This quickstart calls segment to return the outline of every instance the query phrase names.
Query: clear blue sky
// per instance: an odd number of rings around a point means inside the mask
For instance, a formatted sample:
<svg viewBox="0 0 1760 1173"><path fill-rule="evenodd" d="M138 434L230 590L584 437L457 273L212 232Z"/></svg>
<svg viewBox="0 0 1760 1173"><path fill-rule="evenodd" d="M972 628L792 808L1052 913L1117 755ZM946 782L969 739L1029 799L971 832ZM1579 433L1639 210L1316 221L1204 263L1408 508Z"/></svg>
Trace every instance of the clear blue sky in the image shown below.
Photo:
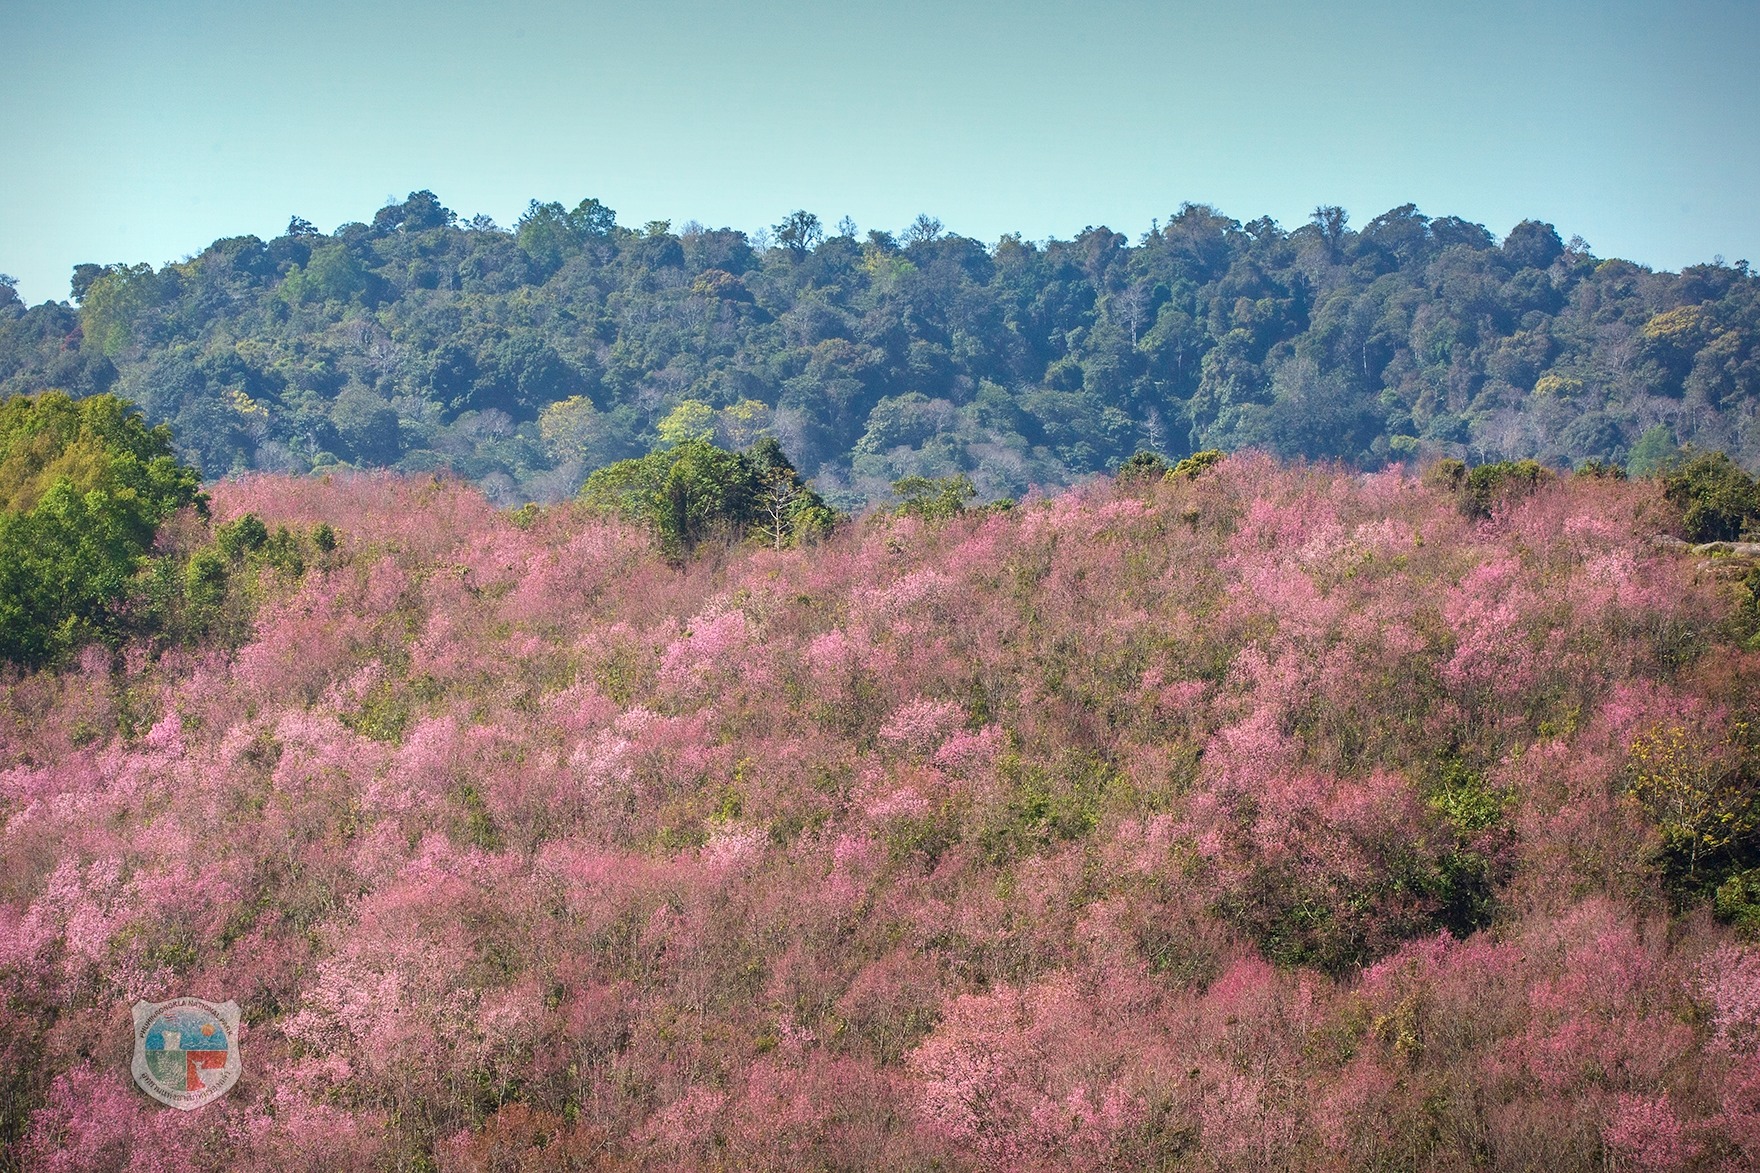
<svg viewBox="0 0 1760 1173"><path fill-rule="evenodd" d="M1595 252L1669 269L1721 256L1760 260L1760 5L1749 0L1351 3L905 0L560 2L156 0L0 0L0 270L15 275L27 301L64 297L74 263L181 259L220 235L277 235L295 212L325 229L370 216L389 196L429 187L452 209L512 223L529 199L603 199L627 225L659 218L758 229L797 207L896 231L925 210L967 236L1068 236L1101 222L1136 236L1185 201L1208 202L1243 220L1266 214L1293 228L1320 202L1345 205L1356 225L1401 202L1482 222L1499 234L1530 215L1587 239Z"/></svg>

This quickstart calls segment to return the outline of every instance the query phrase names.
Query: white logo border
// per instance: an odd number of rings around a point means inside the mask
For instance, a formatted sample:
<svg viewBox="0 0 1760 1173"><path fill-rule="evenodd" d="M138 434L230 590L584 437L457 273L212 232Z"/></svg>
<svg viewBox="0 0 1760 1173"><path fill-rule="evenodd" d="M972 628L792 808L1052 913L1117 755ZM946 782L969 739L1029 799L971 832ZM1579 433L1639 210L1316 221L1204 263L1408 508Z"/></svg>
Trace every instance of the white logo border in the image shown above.
<svg viewBox="0 0 1760 1173"><path fill-rule="evenodd" d="M138 1002L133 1006L135 1041L132 1071L136 1083L147 1095L172 1108L185 1111L198 1109L220 1098L235 1085L242 1072L238 1035L240 1009L235 1001L213 1003L196 997L180 997L160 1003ZM165 1010L185 1006L200 1008L220 1020L226 1031L227 1057L218 1077L198 1091L177 1092L166 1088L154 1077L148 1065L146 1042L148 1029L157 1016Z"/></svg>

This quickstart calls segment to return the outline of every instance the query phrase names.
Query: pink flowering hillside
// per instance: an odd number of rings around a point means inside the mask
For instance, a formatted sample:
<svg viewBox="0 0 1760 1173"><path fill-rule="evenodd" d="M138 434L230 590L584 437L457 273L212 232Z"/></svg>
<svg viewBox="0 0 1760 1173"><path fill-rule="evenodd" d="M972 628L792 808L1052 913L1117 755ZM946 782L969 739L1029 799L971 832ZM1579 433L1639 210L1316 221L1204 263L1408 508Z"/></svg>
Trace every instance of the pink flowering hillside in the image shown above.
<svg viewBox="0 0 1760 1173"><path fill-rule="evenodd" d="M703 548L680 565L640 532L572 508L499 512L471 487L424 478L250 479L215 486L212 526L258 517L284 556L182 637L3 680L0 761L0 1167L51 1170L1001 1169L1748 1169L1760 1164L1760 909L1760 657L1746 569L1666 540L1680 517L1654 484L1582 477L1544 483L1477 518L1450 489L1397 470L1367 476L1246 456L1189 476L1113 482L942 521L870 515L805 549ZM228 1096L189 1115L161 1107L133 1087L131 1003L187 994L241 1005L243 1076ZM209 524L187 517L160 540L195 544Z"/></svg>

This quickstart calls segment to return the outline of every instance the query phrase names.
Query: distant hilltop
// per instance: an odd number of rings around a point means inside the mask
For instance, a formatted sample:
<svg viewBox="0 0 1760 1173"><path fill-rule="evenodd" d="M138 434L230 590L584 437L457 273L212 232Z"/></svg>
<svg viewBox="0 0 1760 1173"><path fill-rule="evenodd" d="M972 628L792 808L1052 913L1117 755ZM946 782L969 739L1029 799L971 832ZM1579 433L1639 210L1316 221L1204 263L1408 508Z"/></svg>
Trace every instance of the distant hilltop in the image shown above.
<svg viewBox="0 0 1760 1173"><path fill-rule="evenodd" d="M969 240L924 215L898 236L797 211L759 233L658 221L627 228L600 202L534 203L510 230L480 216L462 221L425 190L326 235L296 216L277 239L222 238L181 264L77 265L68 302L26 307L0 284L0 394L113 391L142 405L210 478L245 469L300 472L337 465L457 472L505 503L565 497L594 469L655 447L668 421L692 420L730 448L772 435L832 505L857 506L902 477L968 475L985 498L1069 483L1147 449L1175 459L1200 449L1254 449L1372 468L1399 461L1532 459L1559 467L1592 459L1653 468L1682 445L1725 450L1749 469L1760 467L1760 295L1747 263L1693 265L1677 275L1594 255L1586 243L1530 219L1499 242L1483 226L1401 205L1355 228L1343 208L1322 207L1295 229L1187 203L1136 241L1103 226L1066 241Z"/></svg>

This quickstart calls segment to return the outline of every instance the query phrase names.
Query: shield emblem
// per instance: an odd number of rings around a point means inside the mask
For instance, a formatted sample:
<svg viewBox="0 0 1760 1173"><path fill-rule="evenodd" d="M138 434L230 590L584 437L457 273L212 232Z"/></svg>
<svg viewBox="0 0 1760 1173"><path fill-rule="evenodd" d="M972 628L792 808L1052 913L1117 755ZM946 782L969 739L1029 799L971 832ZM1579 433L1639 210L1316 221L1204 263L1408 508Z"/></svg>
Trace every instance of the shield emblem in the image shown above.
<svg viewBox="0 0 1760 1173"><path fill-rule="evenodd" d="M138 1085L149 1095L171 1107L186 1111L199 1108L226 1093L236 1082L242 1069L237 1040L240 1008L232 1001L217 1004L194 998L181 998L163 1003L138 1002L133 1007L135 1043L132 1073Z"/></svg>

